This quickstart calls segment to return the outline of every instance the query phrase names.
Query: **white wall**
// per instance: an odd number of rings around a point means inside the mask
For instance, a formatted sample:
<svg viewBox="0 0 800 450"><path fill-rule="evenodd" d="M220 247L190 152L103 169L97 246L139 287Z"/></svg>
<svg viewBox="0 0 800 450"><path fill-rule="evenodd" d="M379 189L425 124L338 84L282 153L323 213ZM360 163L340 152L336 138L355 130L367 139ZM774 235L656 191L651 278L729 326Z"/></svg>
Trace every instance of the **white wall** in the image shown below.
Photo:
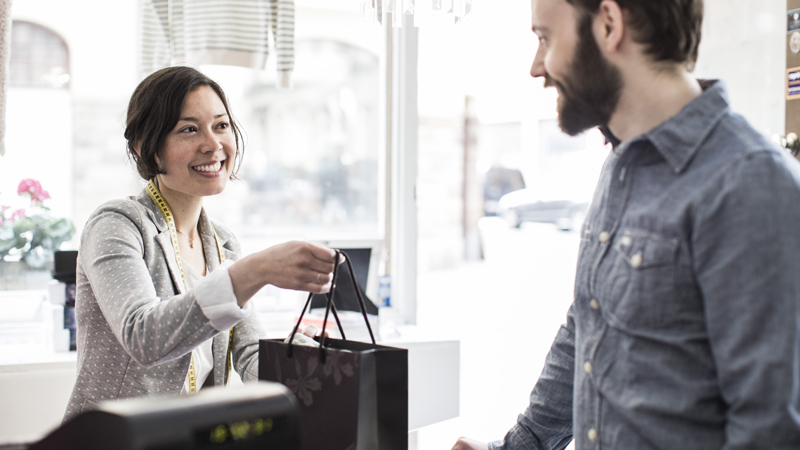
<svg viewBox="0 0 800 450"><path fill-rule="evenodd" d="M706 0L703 33L696 73L699 78L718 78L724 80L728 87L733 110L742 114L759 130L769 136L776 133L784 134L785 106L784 94L786 25L786 0Z"/></svg>

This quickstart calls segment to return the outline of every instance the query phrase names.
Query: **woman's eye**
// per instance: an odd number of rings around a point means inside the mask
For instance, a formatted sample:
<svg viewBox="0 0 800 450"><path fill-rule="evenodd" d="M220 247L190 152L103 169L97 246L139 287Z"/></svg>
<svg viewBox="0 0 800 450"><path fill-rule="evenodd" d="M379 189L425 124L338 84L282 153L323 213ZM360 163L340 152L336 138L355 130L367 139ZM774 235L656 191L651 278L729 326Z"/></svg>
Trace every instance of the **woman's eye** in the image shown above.
<svg viewBox="0 0 800 450"><path fill-rule="evenodd" d="M181 133L193 132L197 131L196 127L192 126L190 126L181 130Z"/></svg>
<svg viewBox="0 0 800 450"><path fill-rule="evenodd" d="M218 128L224 129L229 127L230 125L226 122L222 122L218 124Z"/></svg>

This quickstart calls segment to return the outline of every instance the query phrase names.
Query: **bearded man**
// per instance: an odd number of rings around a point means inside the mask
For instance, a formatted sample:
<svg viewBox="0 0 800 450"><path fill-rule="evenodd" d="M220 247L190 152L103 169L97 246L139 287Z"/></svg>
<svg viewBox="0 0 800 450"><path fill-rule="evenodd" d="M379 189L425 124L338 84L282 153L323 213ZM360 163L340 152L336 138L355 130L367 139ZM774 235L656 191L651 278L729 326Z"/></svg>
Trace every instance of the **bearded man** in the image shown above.
<svg viewBox="0 0 800 450"><path fill-rule="evenodd" d="M530 73L558 90L559 127L572 136L599 126L613 146L605 164L581 233L574 301L549 353L542 373L530 395L530 405L503 439L489 444L461 438L452 449L563 449L574 439L576 449L800 449L800 433L789 412L796 331L796 302L800 297L800 175L797 162L758 133L746 120L731 111L723 82L698 80L691 73L698 56L703 10L702 0L532 0L532 28L540 43Z"/></svg>

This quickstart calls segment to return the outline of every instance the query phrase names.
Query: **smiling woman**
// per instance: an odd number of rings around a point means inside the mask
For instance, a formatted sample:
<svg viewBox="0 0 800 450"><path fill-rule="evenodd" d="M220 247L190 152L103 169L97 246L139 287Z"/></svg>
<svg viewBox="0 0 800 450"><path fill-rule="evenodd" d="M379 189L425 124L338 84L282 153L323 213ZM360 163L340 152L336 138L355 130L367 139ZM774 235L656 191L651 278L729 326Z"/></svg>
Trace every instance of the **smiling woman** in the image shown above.
<svg viewBox="0 0 800 450"><path fill-rule="evenodd" d="M212 129L211 135L215 137L210 149L215 152L220 149L234 152L230 159L240 158L241 133L230 112L226 96L218 84L200 72L189 67L176 67L156 72L142 82L134 93L129 106L125 137L128 142L128 152L142 178L149 179L166 172L159 161L162 144L166 153L176 154L172 149L181 145L187 155L192 145L197 144L198 137L209 136L201 126L201 120ZM229 176L237 170L230 162L228 170ZM160 100L164 90L173 98Z"/></svg>
<svg viewBox="0 0 800 450"><path fill-rule="evenodd" d="M84 228L78 260L76 302L78 375L65 418L93 408L100 401L131 397L193 393L202 386L226 385L233 367L244 381L257 380L258 340L265 337L254 309L247 306L254 293L267 285L318 293L329 292L336 253L325 247L294 241L271 247L240 259L241 250L238 241L226 227L209 219L203 208L203 198L221 193L241 163L240 131L232 116L224 93L217 83L191 67L171 67L155 72L139 84L129 103L126 133L128 152L148 186L136 197L108 202L94 212Z"/></svg>

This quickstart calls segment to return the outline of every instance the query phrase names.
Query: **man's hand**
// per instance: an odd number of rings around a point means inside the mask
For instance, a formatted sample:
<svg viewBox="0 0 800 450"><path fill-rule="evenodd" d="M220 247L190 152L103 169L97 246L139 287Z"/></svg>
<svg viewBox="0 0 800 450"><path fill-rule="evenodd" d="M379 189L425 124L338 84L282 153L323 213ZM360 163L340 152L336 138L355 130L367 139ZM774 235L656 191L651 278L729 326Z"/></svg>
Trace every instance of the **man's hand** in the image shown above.
<svg viewBox="0 0 800 450"><path fill-rule="evenodd" d="M482 442L476 441L472 439L462 437L461 436L451 450L488 450L488 444Z"/></svg>

